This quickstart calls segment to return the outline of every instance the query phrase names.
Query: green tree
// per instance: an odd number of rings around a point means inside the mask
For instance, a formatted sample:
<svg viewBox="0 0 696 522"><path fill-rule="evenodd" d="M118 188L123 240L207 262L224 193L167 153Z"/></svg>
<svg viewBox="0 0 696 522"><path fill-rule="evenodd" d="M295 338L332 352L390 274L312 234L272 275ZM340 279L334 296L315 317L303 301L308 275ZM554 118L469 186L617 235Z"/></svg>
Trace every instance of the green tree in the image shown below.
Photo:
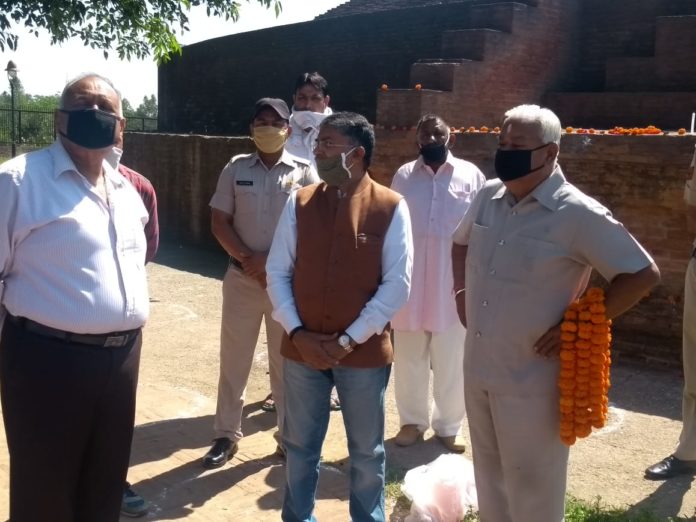
<svg viewBox="0 0 696 522"><path fill-rule="evenodd" d="M135 112L130 102L127 98L123 98L122 101L122 113L127 116L133 114Z"/></svg>
<svg viewBox="0 0 696 522"><path fill-rule="evenodd" d="M191 7L205 5L208 15L238 21L241 2L229 0L57 0L49 1L27 0L0 0L0 52L6 49L16 50L19 38L12 28L12 23L22 23L37 37L41 28L49 32L52 44L57 44L74 37L80 38L86 46L103 50L105 58L113 48L121 59L143 58L153 54L159 63L168 61L172 53L181 54L181 47L174 33L178 28L182 33L189 30L187 14ZM281 0L246 0L246 2L257 2L268 8L273 7L277 17L282 9Z"/></svg>
<svg viewBox="0 0 696 522"><path fill-rule="evenodd" d="M147 118L157 118L157 114L158 110L157 100L154 94L149 97L144 95L143 101L138 107L135 111L136 115Z"/></svg>

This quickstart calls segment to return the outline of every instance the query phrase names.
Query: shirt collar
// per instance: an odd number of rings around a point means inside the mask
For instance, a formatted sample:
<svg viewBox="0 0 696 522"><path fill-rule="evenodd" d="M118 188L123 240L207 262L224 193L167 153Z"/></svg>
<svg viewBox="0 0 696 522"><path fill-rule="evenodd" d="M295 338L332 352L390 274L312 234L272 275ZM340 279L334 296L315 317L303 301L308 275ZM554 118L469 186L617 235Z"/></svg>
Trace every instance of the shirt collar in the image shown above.
<svg viewBox="0 0 696 522"><path fill-rule="evenodd" d="M536 187L525 199L529 198L533 198L550 210L555 211L558 207L557 193L566 180L559 165L557 165L552 174ZM491 199L502 199L508 192L506 186L501 182L500 186Z"/></svg>
<svg viewBox="0 0 696 522"><path fill-rule="evenodd" d="M423 159L422 155L419 155L416 161L415 167L416 169L423 168L423 169L428 168L433 169L425 163ZM446 159L442 166L447 165L454 166L454 161L453 163L454 157L449 149L448 151ZM436 172L433 173L436 174Z"/></svg>
<svg viewBox="0 0 696 522"><path fill-rule="evenodd" d="M558 164L552 174L534 189L530 195L540 203L540 204L553 211L557 210L558 206L558 200L557 195L559 190L566 180Z"/></svg>
<svg viewBox="0 0 696 522"><path fill-rule="evenodd" d="M276 164L277 165L283 163L291 167L296 167L296 160L297 158L290 153L284 148L281 156ZM252 156L252 166L260 163L265 166L259 157L258 152L254 152Z"/></svg>
<svg viewBox="0 0 696 522"><path fill-rule="evenodd" d="M54 143L49 147L49 151L53 159L53 175L54 179L67 172L74 172L82 176L68 153L61 142L60 137L54 141ZM108 161L103 160L103 168L106 176L110 181L119 186L123 184L123 177L118 174Z"/></svg>

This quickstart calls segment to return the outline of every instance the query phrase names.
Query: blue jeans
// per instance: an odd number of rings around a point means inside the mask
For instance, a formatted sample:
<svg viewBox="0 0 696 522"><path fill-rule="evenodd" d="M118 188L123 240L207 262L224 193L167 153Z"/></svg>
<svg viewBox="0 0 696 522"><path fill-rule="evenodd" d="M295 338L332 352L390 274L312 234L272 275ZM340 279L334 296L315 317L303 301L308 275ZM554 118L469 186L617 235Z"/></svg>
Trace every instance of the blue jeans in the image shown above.
<svg viewBox="0 0 696 522"><path fill-rule="evenodd" d="M384 446L384 397L387 378L387 367L362 369L342 367L320 371L301 363L284 359L284 384L286 396L286 418L283 435L283 441L286 452L286 487L281 519L285 522L316 522L313 513L322 445L326 434L330 415L329 400L331 389L335 385L340 400L348 444L348 451L351 465L349 506L352 522L385 522L384 493L385 455Z"/></svg>

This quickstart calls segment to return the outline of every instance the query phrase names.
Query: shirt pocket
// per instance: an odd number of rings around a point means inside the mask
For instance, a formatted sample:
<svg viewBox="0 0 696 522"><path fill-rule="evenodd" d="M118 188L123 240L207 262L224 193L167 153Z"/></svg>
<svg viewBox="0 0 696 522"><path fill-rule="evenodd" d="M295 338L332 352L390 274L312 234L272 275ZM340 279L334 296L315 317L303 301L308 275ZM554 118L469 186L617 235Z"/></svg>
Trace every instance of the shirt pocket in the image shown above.
<svg viewBox="0 0 696 522"><path fill-rule="evenodd" d="M502 274L506 274L518 283L526 282L529 286L533 286L555 280L559 271L564 269L565 262L571 262L564 247L558 244L536 238L522 236L518 236L506 242L507 249L503 248L503 253L509 254L500 258Z"/></svg>
<svg viewBox="0 0 696 522"><path fill-rule="evenodd" d="M235 211L239 214L246 214L255 213L257 208L257 201L258 197L256 193L254 185L240 185L238 181L235 187Z"/></svg>
<svg viewBox="0 0 696 522"><path fill-rule="evenodd" d="M486 250L486 236L489 232L489 227L474 223L470 232L468 246L466 261L467 274L482 272L488 264L489 256Z"/></svg>
<svg viewBox="0 0 696 522"><path fill-rule="evenodd" d="M449 189L447 193L443 210L443 221L442 234L446 237L452 237L455 231L462 220L471 202L471 193L467 191L453 190Z"/></svg>

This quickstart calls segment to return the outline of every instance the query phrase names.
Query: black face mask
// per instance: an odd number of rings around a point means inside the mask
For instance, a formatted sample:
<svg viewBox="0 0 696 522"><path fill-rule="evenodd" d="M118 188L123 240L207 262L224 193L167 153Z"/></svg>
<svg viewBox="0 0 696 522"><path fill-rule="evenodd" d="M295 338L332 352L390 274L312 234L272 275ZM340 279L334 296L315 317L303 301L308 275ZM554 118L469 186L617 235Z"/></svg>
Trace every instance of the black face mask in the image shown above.
<svg viewBox="0 0 696 522"><path fill-rule="evenodd" d="M507 150L497 149L495 157L495 170L499 178L503 181L511 181L525 176L543 168L544 164L532 169L532 153L551 144L545 144L533 149L523 150Z"/></svg>
<svg viewBox="0 0 696 522"><path fill-rule="evenodd" d="M59 133L75 144L88 149L99 149L111 146L115 143L115 130L119 119L116 115L96 109L60 110L68 115L67 133Z"/></svg>
<svg viewBox="0 0 696 522"><path fill-rule="evenodd" d="M440 145L429 145L420 147L420 153L426 163L444 163L447 157L448 151L446 144L442 144Z"/></svg>

